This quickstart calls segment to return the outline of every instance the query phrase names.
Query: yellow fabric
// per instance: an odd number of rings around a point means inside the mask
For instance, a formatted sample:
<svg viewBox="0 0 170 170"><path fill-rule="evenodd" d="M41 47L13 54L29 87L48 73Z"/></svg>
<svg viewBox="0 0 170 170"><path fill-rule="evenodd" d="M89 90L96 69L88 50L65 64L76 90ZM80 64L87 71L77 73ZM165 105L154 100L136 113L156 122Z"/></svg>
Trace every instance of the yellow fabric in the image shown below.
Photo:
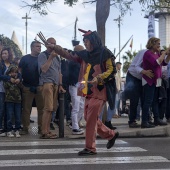
<svg viewBox="0 0 170 170"><path fill-rule="evenodd" d="M86 69L86 74L84 76L85 86L82 90L83 94L85 94L86 96L88 89L87 84L89 73L91 68L91 64L88 64L87 68Z"/></svg>
<svg viewBox="0 0 170 170"><path fill-rule="evenodd" d="M113 71L113 66L111 58L109 58L106 62L106 71L101 74L97 75L103 80L106 79Z"/></svg>

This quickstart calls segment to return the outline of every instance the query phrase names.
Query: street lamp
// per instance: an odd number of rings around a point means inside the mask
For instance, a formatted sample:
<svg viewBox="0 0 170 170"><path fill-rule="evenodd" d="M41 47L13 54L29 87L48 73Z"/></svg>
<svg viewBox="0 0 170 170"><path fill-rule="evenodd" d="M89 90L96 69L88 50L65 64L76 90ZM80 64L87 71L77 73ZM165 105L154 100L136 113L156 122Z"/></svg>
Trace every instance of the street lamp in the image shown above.
<svg viewBox="0 0 170 170"><path fill-rule="evenodd" d="M118 22L119 34L119 63L120 61L120 51L121 43L120 30L120 22L122 21L120 15L119 16L116 20L115 18L114 21Z"/></svg>
<svg viewBox="0 0 170 170"><path fill-rule="evenodd" d="M27 26L28 24L27 19L31 19L31 17L28 17L27 12L25 17L22 17L22 19L26 19L25 25L26 27L26 55L27 53Z"/></svg>

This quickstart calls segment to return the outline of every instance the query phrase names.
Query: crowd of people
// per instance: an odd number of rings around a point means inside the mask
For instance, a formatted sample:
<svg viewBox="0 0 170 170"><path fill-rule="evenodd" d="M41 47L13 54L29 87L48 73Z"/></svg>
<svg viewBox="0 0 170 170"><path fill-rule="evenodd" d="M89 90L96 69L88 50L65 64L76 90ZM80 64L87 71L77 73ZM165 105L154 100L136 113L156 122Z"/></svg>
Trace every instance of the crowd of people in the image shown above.
<svg viewBox="0 0 170 170"><path fill-rule="evenodd" d="M111 120L114 115L119 115L121 84L122 81L120 72L122 63L119 62L115 63L115 58L111 51L102 45L101 40L96 32L80 30L84 32L83 39L85 48L80 45L75 46L73 51L63 48L57 44L54 38L48 38L45 44L46 50L41 53L41 43L38 41L33 41L30 46L31 48L31 53L24 56L19 60L14 62L13 54L10 48L5 47L1 50L0 57L0 136L16 137L18 138L29 133L30 117L34 101L36 105L38 116L38 131L41 139L56 139L58 134L51 132L51 124L54 118L58 119L58 109L59 111L58 96L60 92L64 93L64 111L67 124L72 130L73 135L83 134L84 130L80 127L83 114L86 121L85 142L85 148L77 154L79 155L92 155L96 154L96 145L95 141L97 132L103 138L108 140L106 147L110 149L114 144L120 133L113 131L117 128L111 125ZM147 41L146 49L139 52L134 58L128 70L126 78L126 82L122 97L122 102L130 99L129 122L129 128L152 128L159 125L163 126L170 122L170 105L169 88L170 76L169 72L170 68L170 49L164 50L160 50L160 39L153 37ZM142 118L141 125L136 121L139 114L138 110L142 110ZM108 84L113 81L112 88L112 94L108 94L108 90L110 93ZM103 112L106 112L106 120L102 122ZM167 122L162 119L166 116ZM108 100L109 106L105 105ZM153 116L154 122L150 121Z"/></svg>
<svg viewBox="0 0 170 170"><path fill-rule="evenodd" d="M4 47L1 51L0 62L0 136L15 137L13 136L20 137L29 133L30 117L34 100L36 105L38 114L38 131L41 139L56 139L58 135L50 130L50 125L54 114L58 115L58 94L61 92L65 94L65 113L67 122L70 127L72 127L72 134L83 134L84 130L80 128L83 115L86 121L86 140L85 147L82 151L78 152L78 155L93 155L97 153L96 150L95 138L97 133L103 138L108 140L106 147L109 149L114 145L115 141L119 135L119 133L105 126L99 118L101 112L104 105L107 100L105 83L112 77L115 70L115 66L113 61L114 55L106 48L102 46L101 40L96 32L89 31L85 32L83 41L85 48L79 45L75 47L73 51L65 49L57 45L54 38L48 38L45 44L46 50L41 53L41 43L37 41L33 41L30 46L31 48L31 53L22 57L19 61L14 62L12 50ZM104 70L100 69L102 64L104 66ZM102 52L102 58L99 56Z"/></svg>

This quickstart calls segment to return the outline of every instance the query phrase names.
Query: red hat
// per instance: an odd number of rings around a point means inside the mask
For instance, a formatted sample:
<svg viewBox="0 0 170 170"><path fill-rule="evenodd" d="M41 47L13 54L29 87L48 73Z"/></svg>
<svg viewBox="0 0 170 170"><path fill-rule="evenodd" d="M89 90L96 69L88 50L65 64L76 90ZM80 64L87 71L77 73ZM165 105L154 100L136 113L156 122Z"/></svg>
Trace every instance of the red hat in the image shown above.
<svg viewBox="0 0 170 170"><path fill-rule="evenodd" d="M84 33L86 33L82 35L85 36L92 34L91 33L93 32L89 30L87 31L80 29L78 29L79 31Z"/></svg>

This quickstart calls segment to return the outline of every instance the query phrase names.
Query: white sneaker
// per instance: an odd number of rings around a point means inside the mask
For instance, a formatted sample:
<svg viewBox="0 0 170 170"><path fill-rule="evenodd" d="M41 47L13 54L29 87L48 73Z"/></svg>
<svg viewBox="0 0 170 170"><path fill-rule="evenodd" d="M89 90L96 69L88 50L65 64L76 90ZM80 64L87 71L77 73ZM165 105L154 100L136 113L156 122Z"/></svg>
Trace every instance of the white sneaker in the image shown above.
<svg viewBox="0 0 170 170"><path fill-rule="evenodd" d="M80 129L73 129L72 132L73 135L80 135L84 134L84 130Z"/></svg>
<svg viewBox="0 0 170 170"><path fill-rule="evenodd" d="M11 132L7 132L7 137L14 137L13 133L10 131Z"/></svg>
<svg viewBox="0 0 170 170"><path fill-rule="evenodd" d="M16 131L15 134L16 138L20 138L21 137L19 131Z"/></svg>

